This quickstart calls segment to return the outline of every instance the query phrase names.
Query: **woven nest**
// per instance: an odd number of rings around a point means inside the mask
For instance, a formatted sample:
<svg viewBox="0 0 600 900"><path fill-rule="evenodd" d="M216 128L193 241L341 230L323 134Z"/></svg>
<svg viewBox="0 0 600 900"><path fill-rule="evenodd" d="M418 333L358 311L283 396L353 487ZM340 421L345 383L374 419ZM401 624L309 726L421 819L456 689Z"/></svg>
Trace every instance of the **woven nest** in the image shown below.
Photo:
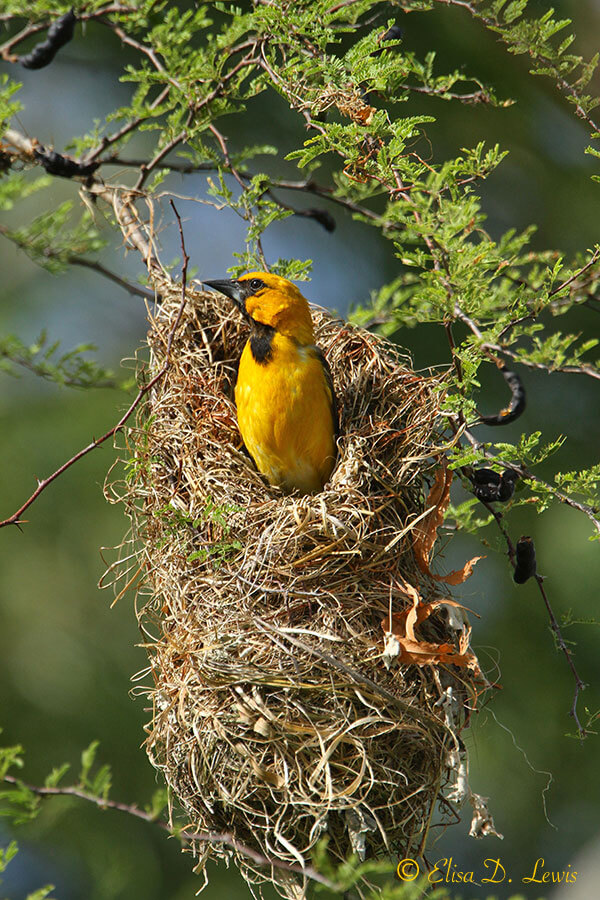
<svg viewBox="0 0 600 900"><path fill-rule="evenodd" d="M288 495L266 484L245 452L237 428L233 393L236 365L248 333L239 315L213 294L188 292L188 302L172 343L168 372L153 388L134 428L128 432L128 476L119 494L131 518L144 584L136 606L150 660L152 719L148 726L147 752L181 806L188 831L226 833L256 853L297 868L311 863L311 851L324 835L333 859L345 859L350 852L403 858L421 851L437 801L456 783L465 707L479 688L474 672L449 665L399 665L384 649L385 621L410 607L409 583L425 598L445 599L447 590L417 568L412 550L412 532L425 511L427 479L439 461L435 432L441 386L434 377L417 374L391 344L315 310L316 338L331 366L342 416L337 466L324 492L313 496ZM201 842L194 846L202 864L210 854L234 856L248 881L272 880L286 896L301 896L301 881L275 868L270 871L229 845ZM181 294L166 296L149 332L150 375L161 369ZM416 631L425 640L458 648L466 626L440 604Z"/></svg>

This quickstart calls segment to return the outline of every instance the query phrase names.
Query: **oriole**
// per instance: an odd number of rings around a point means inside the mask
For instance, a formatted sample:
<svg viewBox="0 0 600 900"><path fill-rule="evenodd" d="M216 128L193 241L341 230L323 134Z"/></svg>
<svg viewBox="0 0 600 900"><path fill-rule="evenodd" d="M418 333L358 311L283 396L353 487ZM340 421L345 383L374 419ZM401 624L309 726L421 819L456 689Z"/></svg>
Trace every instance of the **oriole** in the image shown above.
<svg viewBox="0 0 600 900"><path fill-rule="evenodd" d="M313 322L307 301L297 288L286 279L270 273L251 272L235 280L219 280L203 282L235 301L250 326L250 336L241 355L235 393L239 429L245 445L259 470L271 484L280 486L287 491L297 489L305 494L320 491L328 480L335 464L338 417L331 370L322 352L316 345Z"/></svg>

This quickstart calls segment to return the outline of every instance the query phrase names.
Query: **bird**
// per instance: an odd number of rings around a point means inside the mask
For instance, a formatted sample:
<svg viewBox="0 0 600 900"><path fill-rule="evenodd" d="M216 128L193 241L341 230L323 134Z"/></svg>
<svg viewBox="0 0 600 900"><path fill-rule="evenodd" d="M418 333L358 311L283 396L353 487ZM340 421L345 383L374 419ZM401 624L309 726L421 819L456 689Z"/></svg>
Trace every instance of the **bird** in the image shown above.
<svg viewBox="0 0 600 900"><path fill-rule="evenodd" d="M241 354L235 390L238 424L243 441L258 470L270 484L281 487L287 494L295 490L305 495L322 491L335 466L339 428L338 411L331 370L323 352L315 343L315 333L308 302L295 285L281 276L261 271L247 273L236 279L203 281L205 285L223 294L235 302L250 327L250 336Z"/></svg>

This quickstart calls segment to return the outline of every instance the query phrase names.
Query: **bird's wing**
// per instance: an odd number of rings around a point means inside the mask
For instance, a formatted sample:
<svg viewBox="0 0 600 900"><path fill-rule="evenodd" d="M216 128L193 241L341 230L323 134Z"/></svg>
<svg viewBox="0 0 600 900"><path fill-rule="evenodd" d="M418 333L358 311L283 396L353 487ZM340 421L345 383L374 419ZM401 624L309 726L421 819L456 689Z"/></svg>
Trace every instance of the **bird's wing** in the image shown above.
<svg viewBox="0 0 600 900"><path fill-rule="evenodd" d="M318 360L322 367L324 373L330 401L330 407L333 423L335 441L339 437L340 431L339 415L337 401L335 393L332 373L328 362L320 347L314 346L310 348L313 356Z"/></svg>

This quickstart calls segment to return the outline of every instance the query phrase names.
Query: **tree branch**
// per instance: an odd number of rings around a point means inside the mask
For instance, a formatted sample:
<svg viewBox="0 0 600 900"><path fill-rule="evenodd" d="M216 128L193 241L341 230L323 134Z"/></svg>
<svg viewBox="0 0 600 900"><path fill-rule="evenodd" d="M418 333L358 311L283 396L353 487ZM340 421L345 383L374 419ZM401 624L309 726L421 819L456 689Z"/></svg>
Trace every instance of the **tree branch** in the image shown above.
<svg viewBox="0 0 600 900"><path fill-rule="evenodd" d="M585 110L580 103L582 99L578 90L558 70L553 74L545 73L556 79L558 87L573 100L577 116L585 121L594 133L599 133L600 126ZM498 39L503 43L510 45L509 41L503 35L499 26L499 22L494 20L477 9L474 3L469 0L434 0L440 5L459 7L469 12L472 17L479 20L488 28L500 33ZM542 55L536 56L530 51L529 55L540 64L547 67L553 67L554 61Z"/></svg>
<svg viewBox="0 0 600 900"><path fill-rule="evenodd" d="M91 803L103 810L115 810L155 825L164 831L187 842L222 844L250 859L258 865L283 870L294 873L333 889L337 886L311 866L303 867L297 864L289 863L274 857L267 857L239 841L230 833L200 831L194 832L173 828L166 820L156 818L153 814L141 809L136 804L128 804L94 795L77 786L45 787L33 785L6 773L2 780L11 785L24 788L36 796L42 798L61 796L71 797Z"/></svg>
<svg viewBox="0 0 600 900"><path fill-rule="evenodd" d="M49 21L51 22L43 23L29 24L2 45L0 45L0 57L10 62L16 62L17 58L12 55L11 50L30 37L47 30L54 20ZM97 19L101 20L101 17L113 13L122 14L131 13L131 7L118 4L110 4L107 6L91 12L81 12L77 13L77 20L82 22ZM0 16L0 21L4 22L8 22L15 18L20 18L20 16L8 13Z"/></svg>
<svg viewBox="0 0 600 900"><path fill-rule="evenodd" d="M455 316L466 325L481 342L481 348L485 351L490 351L501 354L527 367L536 369L551 373L580 374L600 380L600 371L588 365L575 366L571 365L563 366L554 366L530 360L518 354L504 345L486 342L478 325L456 304L454 310ZM508 325L504 330L530 318L530 315L521 317Z"/></svg>
<svg viewBox="0 0 600 900"><path fill-rule="evenodd" d="M477 104L482 103L487 104L491 102L491 98L488 92L482 88L476 91L469 93L462 93L449 91L442 88L437 88L425 85L412 85L402 83L397 87L411 92L440 97L444 99L457 100L464 103L471 104Z"/></svg>
<svg viewBox="0 0 600 900"><path fill-rule="evenodd" d="M141 297L151 302L160 299L160 295L155 292L128 281L98 262L74 255L70 255L66 258L70 264L90 269L112 281L117 284L132 295Z"/></svg>

